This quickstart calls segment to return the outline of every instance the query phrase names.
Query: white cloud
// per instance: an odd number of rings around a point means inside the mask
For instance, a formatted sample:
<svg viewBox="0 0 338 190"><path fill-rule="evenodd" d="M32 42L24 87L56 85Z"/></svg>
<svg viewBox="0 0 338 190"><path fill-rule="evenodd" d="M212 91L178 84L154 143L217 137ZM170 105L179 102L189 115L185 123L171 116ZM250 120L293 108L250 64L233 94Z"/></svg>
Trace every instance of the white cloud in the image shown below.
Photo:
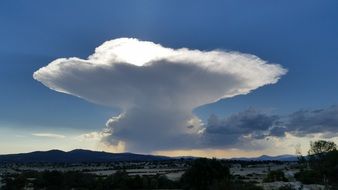
<svg viewBox="0 0 338 190"><path fill-rule="evenodd" d="M33 133L32 135L37 137L41 137L56 138L65 138L66 136L58 134L46 133Z"/></svg>
<svg viewBox="0 0 338 190"><path fill-rule="evenodd" d="M204 127L197 117L193 115L192 110L199 106L216 101L222 98L227 98L242 94L246 94L253 90L265 85L275 83L287 72L278 64L269 64L256 56L237 52L228 52L220 50L208 51L190 50L186 48L178 49L165 48L158 44L126 38L121 38L106 42L97 48L94 54L85 59L75 58L65 58L57 59L34 73L33 77L51 89L76 96L98 104L122 108L122 114L109 120L107 126L110 135L104 137L105 141L116 145L123 143L127 150L136 151L146 151L170 149L180 147L200 147L200 137Z"/></svg>
<svg viewBox="0 0 338 190"><path fill-rule="evenodd" d="M110 133L109 129L107 130L108 129L99 132L96 132L96 131L78 135L73 138L74 139L77 141L83 143L81 144L86 144L87 148L104 151L113 152L124 152L125 150L125 146L124 142L117 142L119 143L113 145L108 142L101 140L112 134Z"/></svg>
<svg viewBox="0 0 338 190"><path fill-rule="evenodd" d="M100 132L91 132L79 135L75 137L76 140L83 141L99 141L103 138L109 135L110 133L102 131Z"/></svg>

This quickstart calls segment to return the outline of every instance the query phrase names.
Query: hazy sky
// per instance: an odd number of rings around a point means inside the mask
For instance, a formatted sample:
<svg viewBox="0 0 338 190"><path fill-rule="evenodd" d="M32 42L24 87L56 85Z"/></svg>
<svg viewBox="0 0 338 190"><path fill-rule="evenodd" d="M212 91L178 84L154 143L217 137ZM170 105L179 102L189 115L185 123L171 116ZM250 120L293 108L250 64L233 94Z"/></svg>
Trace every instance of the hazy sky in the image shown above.
<svg viewBox="0 0 338 190"><path fill-rule="evenodd" d="M338 142L338 62L338 1L248 1L244 0L222 1L85 1L0 1L0 88L0 154L36 150L59 149L68 150L79 148L113 151L127 151L173 155L203 155L225 157L293 153L298 143L305 151L310 141L321 138ZM164 59L151 65L148 70L142 67L128 67L129 63L136 61L122 56L122 69L97 67L96 63L115 64L116 58L102 61L102 55L96 54L100 61L86 60L105 42L120 38L137 38L137 42L124 52L132 57L164 49L160 57ZM56 59L78 57L76 61L65 61L65 66L34 80L33 73ZM93 68L82 68L81 62L95 63ZM223 68L216 73L212 72L219 66L209 65L213 60ZM143 41L153 42L149 50L142 45ZM229 97L207 105L202 105L218 99L227 94ZM102 49L103 54L112 52L115 46L111 41L113 49ZM165 91L157 91L163 83ZM192 73L190 78L185 77L186 73ZM115 80L117 74L124 77ZM186 51L176 50L187 47ZM196 55L193 50L201 50ZM193 73L204 73L200 76ZM154 81L155 76L161 77ZM189 121L193 124L185 125Z"/></svg>

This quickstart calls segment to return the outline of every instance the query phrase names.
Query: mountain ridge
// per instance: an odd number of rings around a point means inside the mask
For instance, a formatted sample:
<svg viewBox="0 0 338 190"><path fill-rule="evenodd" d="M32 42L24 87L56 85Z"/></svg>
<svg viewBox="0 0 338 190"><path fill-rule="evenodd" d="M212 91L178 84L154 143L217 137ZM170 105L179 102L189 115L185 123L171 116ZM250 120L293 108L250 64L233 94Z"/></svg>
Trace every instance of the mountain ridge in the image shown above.
<svg viewBox="0 0 338 190"><path fill-rule="evenodd" d="M102 162L125 161L157 161L177 159L194 159L199 157L188 156L184 156L172 157L157 155L145 154L140 154L128 152L118 153L112 153L101 151L97 151L81 149L76 149L69 151L64 151L56 149L44 151L36 151L25 153L10 154L6 154L0 155L0 162L20 163L39 162L52 162L58 163L63 162L67 163L84 162ZM263 155L258 157L242 157L226 159L227 160L255 161L270 161L274 160L281 161L297 161L297 156L285 154L276 156Z"/></svg>
<svg viewBox="0 0 338 190"><path fill-rule="evenodd" d="M76 149L69 151L65 151L54 149L53 150L43 151L35 151L27 153L9 154L0 155L0 162L16 162L20 163L37 162L64 162L68 163L81 162L103 162L124 161L148 161L165 160L174 159L169 157L156 155L137 154L128 152L122 153L112 153L101 151L96 151L80 149Z"/></svg>

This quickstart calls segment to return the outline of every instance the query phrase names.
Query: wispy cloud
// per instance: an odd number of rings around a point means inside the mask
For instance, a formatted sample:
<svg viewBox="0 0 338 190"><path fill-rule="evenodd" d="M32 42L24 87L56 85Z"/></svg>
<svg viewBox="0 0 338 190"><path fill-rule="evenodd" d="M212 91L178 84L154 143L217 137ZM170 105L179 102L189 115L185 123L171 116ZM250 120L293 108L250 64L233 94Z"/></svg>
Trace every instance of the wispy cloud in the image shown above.
<svg viewBox="0 0 338 190"><path fill-rule="evenodd" d="M58 134L48 133L33 133L32 135L37 137L41 137L56 138L65 138L66 136Z"/></svg>

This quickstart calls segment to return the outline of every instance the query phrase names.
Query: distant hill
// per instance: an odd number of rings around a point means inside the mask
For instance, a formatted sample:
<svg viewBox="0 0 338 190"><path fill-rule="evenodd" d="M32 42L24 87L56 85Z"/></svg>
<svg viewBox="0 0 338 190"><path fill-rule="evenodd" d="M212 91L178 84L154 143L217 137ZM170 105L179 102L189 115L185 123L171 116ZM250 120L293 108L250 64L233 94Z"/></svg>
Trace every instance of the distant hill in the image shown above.
<svg viewBox="0 0 338 190"><path fill-rule="evenodd" d="M297 156L293 155L281 155L275 156L261 155L263 156L250 158L245 157L235 158L231 158L231 160L235 160L252 161L276 161L274 160L279 161L298 161Z"/></svg>
<svg viewBox="0 0 338 190"><path fill-rule="evenodd" d="M113 153L93 151L87 150L78 149L66 152L59 150L42 151L38 151L27 153L14 154L0 155L0 162L24 163L35 162L55 162L53 163L60 162L70 163L85 162L100 162L123 161L145 161L168 160L173 158L163 156L147 155L138 154L130 153Z"/></svg>

